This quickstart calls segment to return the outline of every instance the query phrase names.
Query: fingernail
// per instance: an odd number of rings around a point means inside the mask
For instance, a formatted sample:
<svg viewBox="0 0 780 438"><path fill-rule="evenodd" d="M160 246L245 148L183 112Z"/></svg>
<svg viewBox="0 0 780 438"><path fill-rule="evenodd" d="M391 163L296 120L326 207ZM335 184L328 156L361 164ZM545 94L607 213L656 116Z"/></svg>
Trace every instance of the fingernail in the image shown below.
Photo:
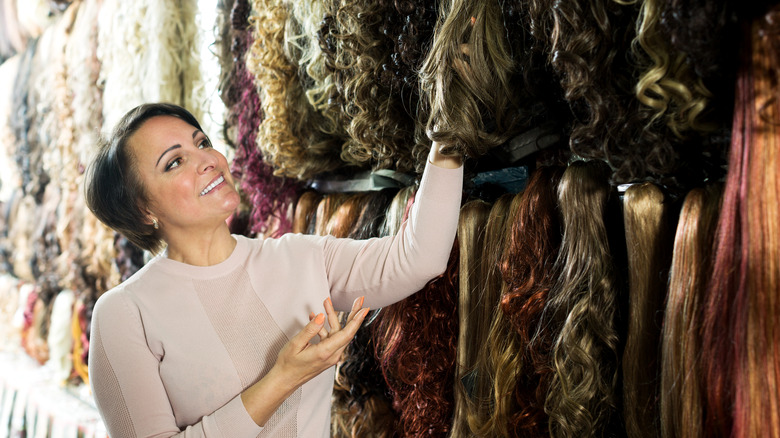
<svg viewBox="0 0 780 438"><path fill-rule="evenodd" d="M332 306L332 303L330 298L329 297L325 300L325 304L326 303Z"/></svg>
<svg viewBox="0 0 780 438"><path fill-rule="evenodd" d="M325 317L324 314L320 313L321 314L318 314L314 320L315 323L318 324L323 324L324 322Z"/></svg>
<svg viewBox="0 0 780 438"><path fill-rule="evenodd" d="M365 318L369 312L370 310L369 308L365 308L362 312L362 318Z"/></svg>
<svg viewBox="0 0 780 438"><path fill-rule="evenodd" d="M363 306L364 298L366 297L362 296L357 298L356 298L354 302L353 303L353 308L359 308Z"/></svg>

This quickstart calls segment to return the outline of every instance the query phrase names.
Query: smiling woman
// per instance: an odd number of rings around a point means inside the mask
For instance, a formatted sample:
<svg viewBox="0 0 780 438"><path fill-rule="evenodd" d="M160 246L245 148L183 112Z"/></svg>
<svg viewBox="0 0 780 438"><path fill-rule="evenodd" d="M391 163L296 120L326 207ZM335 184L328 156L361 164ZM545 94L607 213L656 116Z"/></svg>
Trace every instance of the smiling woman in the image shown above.
<svg viewBox="0 0 780 438"><path fill-rule="evenodd" d="M437 143L433 145L409 218L395 235L369 240L340 239L330 236L287 234L278 239L251 239L230 233L226 220L240 203L226 158L214 148L196 120L187 110L171 104L144 104L125 114L88 168L85 194L88 206L99 219L142 248L159 254L134 275L99 298L93 313L89 362L90 380L96 403L112 438L144 436L247 437L328 437L334 366L364 319L369 307L383 307L406 298L445 270L457 227L463 172L460 156L443 156ZM346 325L342 328L335 311L349 311Z"/></svg>

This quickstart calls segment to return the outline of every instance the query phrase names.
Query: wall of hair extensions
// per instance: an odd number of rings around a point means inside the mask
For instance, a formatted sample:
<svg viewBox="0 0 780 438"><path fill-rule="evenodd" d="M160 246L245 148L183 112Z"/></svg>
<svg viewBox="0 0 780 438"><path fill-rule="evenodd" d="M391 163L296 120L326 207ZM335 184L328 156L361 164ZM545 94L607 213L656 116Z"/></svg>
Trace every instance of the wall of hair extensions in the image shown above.
<svg viewBox="0 0 780 438"><path fill-rule="evenodd" d="M0 436L106 436L87 386L91 313L98 297L139 270L150 256L98 221L85 206L83 173L101 138L127 110L143 102L170 101L190 109L228 158L242 203L228 220L232 233L269 240L292 232L364 239L395 234L407 219L432 141L464 157L465 181L457 237L445 272L401 302L371 312L336 367L330 424L333 437L780 437L780 157L780 1L657 0L141 0L0 0L0 84L0 158Z"/></svg>

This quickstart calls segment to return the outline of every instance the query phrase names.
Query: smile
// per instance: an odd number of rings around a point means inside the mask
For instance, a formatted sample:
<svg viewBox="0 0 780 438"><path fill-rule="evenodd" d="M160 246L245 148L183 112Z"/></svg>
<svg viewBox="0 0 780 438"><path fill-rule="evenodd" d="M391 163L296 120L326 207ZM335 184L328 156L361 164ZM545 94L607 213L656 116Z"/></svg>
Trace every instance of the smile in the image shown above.
<svg viewBox="0 0 780 438"><path fill-rule="evenodd" d="M205 188L200 194L202 196L206 195L208 193L217 186L223 182L224 182L224 178L221 174L220 176Z"/></svg>

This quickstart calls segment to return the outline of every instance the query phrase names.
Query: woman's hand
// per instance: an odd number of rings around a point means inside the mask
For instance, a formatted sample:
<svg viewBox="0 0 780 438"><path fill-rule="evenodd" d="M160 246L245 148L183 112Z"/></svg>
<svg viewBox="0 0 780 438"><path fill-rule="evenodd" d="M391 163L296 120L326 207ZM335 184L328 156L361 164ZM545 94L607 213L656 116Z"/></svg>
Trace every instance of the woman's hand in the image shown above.
<svg viewBox="0 0 780 438"><path fill-rule="evenodd" d="M453 169L460 167L462 164L462 157L458 154L444 154L440 151L445 147L438 142L434 141L431 147L430 153L428 158L431 163L439 167Z"/></svg>
<svg viewBox="0 0 780 438"><path fill-rule="evenodd" d="M346 347L353 338L370 309L362 309L363 297L356 299L347 319L347 324L342 328L336 313L329 298L324 303L330 329L326 329L324 324L326 315L322 313L317 315L311 314L310 321L302 330L286 343L279 353L275 364L265 376L241 393L242 402L256 424L263 426L273 413L297 388L337 363ZM311 342L318 334L320 339L316 344Z"/></svg>
<svg viewBox="0 0 780 438"><path fill-rule="evenodd" d="M358 330L369 310L362 308L363 297L356 299L348 316L346 325L342 328L337 314L329 297L324 303L325 314L309 314L310 320L309 324L283 347L278 356L275 367L292 382L296 382L297 387L339 362L343 352ZM315 344L311 342L315 336L319 336L319 342ZM330 331L324 325L326 314Z"/></svg>

